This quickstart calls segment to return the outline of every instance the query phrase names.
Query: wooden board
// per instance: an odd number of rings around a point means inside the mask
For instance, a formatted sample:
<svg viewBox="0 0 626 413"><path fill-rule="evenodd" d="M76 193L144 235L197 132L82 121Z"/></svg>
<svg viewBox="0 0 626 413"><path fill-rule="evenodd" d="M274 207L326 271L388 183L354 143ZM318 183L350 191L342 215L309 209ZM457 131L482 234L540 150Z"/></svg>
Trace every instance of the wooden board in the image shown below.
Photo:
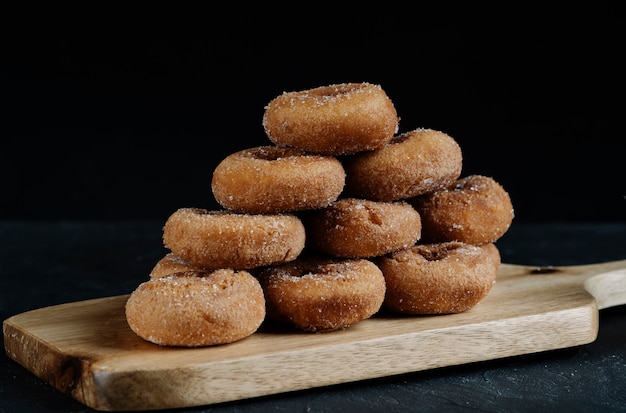
<svg viewBox="0 0 626 413"><path fill-rule="evenodd" d="M42 308L10 317L3 324L5 349L8 356L60 391L97 410L117 411L160 409L204 405L361 380L575 346L593 342L597 336L599 309L626 303L626 260L598 264L564 267L536 267L502 264L496 284L488 296L476 306L464 313L451 315L402 317L379 314L344 330L317 334L265 326L251 336L238 342L221 346L190 349L161 347L147 342L136 336L127 325L124 312L127 295L102 298Z"/></svg>

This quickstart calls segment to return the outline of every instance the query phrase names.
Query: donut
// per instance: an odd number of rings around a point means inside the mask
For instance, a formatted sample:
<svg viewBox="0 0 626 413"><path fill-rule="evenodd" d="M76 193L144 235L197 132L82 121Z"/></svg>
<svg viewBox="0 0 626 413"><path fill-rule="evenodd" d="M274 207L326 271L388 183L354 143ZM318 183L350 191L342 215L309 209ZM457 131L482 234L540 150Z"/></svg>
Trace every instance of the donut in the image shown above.
<svg viewBox="0 0 626 413"><path fill-rule="evenodd" d="M272 142L279 146L290 146L321 154L336 155L352 153L379 148L390 140L398 130L399 119L394 105L380 85L365 83L342 83L293 92L285 92L270 101L265 107L262 122L265 133Z"/></svg>
<svg viewBox="0 0 626 413"><path fill-rule="evenodd" d="M508 230L514 217L514 212L509 193L496 181L490 177L479 175L472 175L459 179L451 186L412 198L408 201L420 214L422 221L422 243L430 243L452 241L458 241L478 245L497 241Z"/></svg>
<svg viewBox="0 0 626 413"><path fill-rule="evenodd" d="M313 332L323 332L346 328L372 316L380 309L385 297L385 281L381 271L373 262L365 259L340 259L307 254L291 262L265 268L257 276L265 294L267 319L284 323L304 331Z"/></svg>
<svg viewBox="0 0 626 413"><path fill-rule="evenodd" d="M478 245L487 252L491 258L496 270L496 273L499 269L501 264L501 255L499 250L497 246L493 243L484 243L486 244Z"/></svg>
<svg viewBox="0 0 626 413"><path fill-rule="evenodd" d="M191 265L181 258L170 252L161 258L153 267L149 274L149 278L159 278L168 276L178 272L200 271L204 271L204 269Z"/></svg>
<svg viewBox="0 0 626 413"><path fill-rule="evenodd" d="M416 129L393 138L390 142L378 149L346 156L342 160L346 174L345 194L349 196L380 201L388 201L403 200L450 185L460 177L462 166L462 154L460 146L452 137L442 132L430 129Z"/></svg>
<svg viewBox="0 0 626 413"><path fill-rule="evenodd" d="M381 202L355 198L342 198L325 208L312 211L302 216L307 235L307 246L316 251L338 257L349 258L370 258L408 247L414 244L421 238L421 221L419 213L409 204L403 201L391 202Z"/></svg>
<svg viewBox="0 0 626 413"><path fill-rule="evenodd" d="M201 272L189 271L152 279L140 284L130 295L125 306L126 319L132 331L145 340L163 346L198 347L225 344L240 340L254 333L261 326L266 314L264 294L258 280L246 271L236 271L228 269L220 269L212 272Z"/></svg>
<svg viewBox="0 0 626 413"><path fill-rule="evenodd" d="M296 258L304 248L305 238L305 230L301 219L291 214L245 214L226 211L215 211L198 208L180 208L170 215L163 228L163 243L171 252L193 266L208 269L232 268L237 269L250 269L267 265L290 261Z"/></svg>
<svg viewBox="0 0 626 413"><path fill-rule="evenodd" d="M431 315L460 313L472 308L489 293L496 281L496 268L488 251L478 246L454 241L445 243L425 244L418 244L404 250L377 258L373 261L382 271L386 284L386 294L383 306L386 310L396 313L416 315Z"/></svg>
<svg viewBox="0 0 626 413"><path fill-rule="evenodd" d="M271 146L261 146L236 152L223 159L214 170L211 185L215 199L224 208L238 212L255 213L277 213L321 208L327 206L336 200L342 191L345 183L345 172L339 160L331 156L317 155L295 148Z"/></svg>

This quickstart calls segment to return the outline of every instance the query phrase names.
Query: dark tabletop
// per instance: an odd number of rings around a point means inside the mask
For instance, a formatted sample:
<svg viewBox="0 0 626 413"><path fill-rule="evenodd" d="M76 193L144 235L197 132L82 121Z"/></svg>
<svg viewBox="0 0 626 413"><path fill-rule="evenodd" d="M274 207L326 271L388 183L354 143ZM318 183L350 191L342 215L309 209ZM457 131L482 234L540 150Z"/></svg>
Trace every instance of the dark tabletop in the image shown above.
<svg viewBox="0 0 626 413"><path fill-rule="evenodd" d="M502 359L426 371L214 405L177 410L198 412L297 411L318 412L329 411L390 412L421 411L552 411L557 410L583 412L626 412L626 305L600 310L599 338L588 345ZM142 222L0 221L0 315L3 319L30 310L62 303L128 293L145 280L150 269L165 252L161 238L162 222ZM537 265L578 265L626 259L626 223L538 223L516 222L497 243L505 263ZM92 410L53 388L7 357L3 350L0 360L0 412L76 412Z"/></svg>

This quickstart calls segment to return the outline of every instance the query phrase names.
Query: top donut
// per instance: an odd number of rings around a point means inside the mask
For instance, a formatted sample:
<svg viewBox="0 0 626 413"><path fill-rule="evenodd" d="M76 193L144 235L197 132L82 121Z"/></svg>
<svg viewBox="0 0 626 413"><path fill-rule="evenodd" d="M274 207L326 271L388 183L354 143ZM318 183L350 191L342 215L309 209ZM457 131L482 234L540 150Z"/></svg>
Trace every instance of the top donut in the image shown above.
<svg viewBox="0 0 626 413"><path fill-rule="evenodd" d="M379 85L367 83L345 83L320 87L302 91L286 92L271 100L265 108L262 124L269 139L277 146L289 146L324 155L342 155L377 149L388 143L398 131L399 119L395 108L391 100Z"/></svg>

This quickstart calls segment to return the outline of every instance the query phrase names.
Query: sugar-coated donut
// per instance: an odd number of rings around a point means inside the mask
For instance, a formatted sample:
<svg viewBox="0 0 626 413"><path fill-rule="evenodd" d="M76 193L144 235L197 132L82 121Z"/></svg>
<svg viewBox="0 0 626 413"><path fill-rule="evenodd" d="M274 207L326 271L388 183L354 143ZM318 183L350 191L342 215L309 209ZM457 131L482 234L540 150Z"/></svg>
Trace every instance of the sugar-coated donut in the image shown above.
<svg viewBox="0 0 626 413"><path fill-rule="evenodd" d="M239 212L256 213L278 213L325 207L336 200L342 191L345 183L345 172L341 163L335 157L312 154L297 148L270 146L261 146L236 152L223 159L214 170L211 185L214 197L219 204L227 209Z"/></svg>
<svg viewBox="0 0 626 413"><path fill-rule="evenodd" d="M347 156L342 160L346 174L345 195L355 197L383 201L403 200L450 185L460 177L462 166L462 154L460 146L451 136L436 130L420 128L393 138L389 143L378 149Z"/></svg>
<svg viewBox="0 0 626 413"><path fill-rule="evenodd" d="M499 270L502 261L500 252L497 246L493 243L486 243L478 246L485 250L490 256L495 266L496 272Z"/></svg>
<svg viewBox="0 0 626 413"><path fill-rule="evenodd" d="M206 271L202 268L198 267L192 265L181 258L170 252L162 257L154 266L149 273L149 278L162 278L176 273L194 271Z"/></svg>
<svg viewBox="0 0 626 413"><path fill-rule="evenodd" d="M374 261L382 271L386 282L386 295L383 307L393 312L417 315L430 315L460 313L473 307L489 293L496 281L496 267L489 251L478 246L456 242L430 244L419 244L407 249L377 258Z"/></svg>
<svg viewBox="0 0 626 413"><path fill-rule="evenodd" d="M508 230L514 217L514 212L509 193L496 181L490 177L479 175L471 175L458 180L450 187L438 190L408 200L420 214L422 219L422 243L457 241L478 245L497 241Z"/></svg>
<svg viewBox="0 0 626 413"><path fill-rule="evenodd" d="M308 255L284 264L268 267L257 275L265 295L267 319L289 324L304 331L315 332L331 331L348 327L375 314L381 308L385 295L385 280L379 268L367 259L338 259Z"/></svg>
<svg viewBox="0 0 626 413"><path fill-rule="evenodd" d="M131 329L140 337L155 344L166 346L197 347L224 344L240 340L254 333L264 321L266 313L264 294L258 280L248 272L222 269L211 272L190 272L178 273L165 277L153 278L139 285L130 295L125 307L126 319Z"/></svg>
<svg viewBox="0 0 626 413"><path fill-rule="evenodd" d="M206 269L232 268L237 269L250 269L262 266L290 261L296 258L304 248L305 238L305 230L301 219L292 214L246 214L224 211L212 211L199 208L180 208L170 215L163 228L163 243L171 252L191 265Z"/></svg>
<svg viewBox="0 0 626 413"><path fill-rule="evenodd" d="M317 251L339 257L350 258L369 258L381 255L411 246L419 240L421 235L421 221L419 213L409 204L403 201L391 202L381 202L355 198L342 198L325 208L312 211L302 217L307 233L307 245Z"/></svg>
<svg viewBox="0 0 626 413"><path fill-rule="evenodd" d="M320 87L302 91L286 92L271 100L265 108L262 123L266 134L273 143L280 146L290 146L321 154L338 155L375 149L387 143L398 130L399 119L394 105L380 85L365 83L345 83Z"/></svg>

